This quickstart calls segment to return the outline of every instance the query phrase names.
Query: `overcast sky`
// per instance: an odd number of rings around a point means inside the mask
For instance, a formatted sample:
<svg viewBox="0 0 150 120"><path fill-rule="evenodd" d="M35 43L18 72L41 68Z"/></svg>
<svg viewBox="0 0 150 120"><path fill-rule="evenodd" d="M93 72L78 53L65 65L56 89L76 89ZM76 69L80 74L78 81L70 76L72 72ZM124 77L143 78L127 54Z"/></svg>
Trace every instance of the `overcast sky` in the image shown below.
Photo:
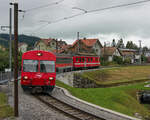
<svg viewBox="0 0 150 120"><path fill-rule="evenodd" d="M117 5L135 2L144 0L19 0L19 9L26 10L26 13L19 13L19 33L24 34L38 36L42 38L50 38L48 37L62 39L67 41L67 43L72 43L77 37L77 32L80 32L80 38L86 37L87 38L98 38L102 44L105 42L111 42L113 38L117 40L123 37L124 43L130 40L134 41L138 46L139 44L138 40L142 40L142 46L146 46L150 47L150 17L149 13L150 9L150 2L147 2L130 6L94 12L85 14L68 19L53 23L54 22L61 19L66 18L73 15L84 13L84 11L77 9L72 8L77 7L83 9L87 11L109 7ZM10 5L8 4L13 0L0 0L0 25L8 25L9 21L9 9ZM49 6L37 9L31 9L36 8L42 6L49 5ZM46 20L47 21L51 22L51 24L47 24ZM52 4L56 2L60 4ZM2 33L9 33L6 31Z"/></svg>

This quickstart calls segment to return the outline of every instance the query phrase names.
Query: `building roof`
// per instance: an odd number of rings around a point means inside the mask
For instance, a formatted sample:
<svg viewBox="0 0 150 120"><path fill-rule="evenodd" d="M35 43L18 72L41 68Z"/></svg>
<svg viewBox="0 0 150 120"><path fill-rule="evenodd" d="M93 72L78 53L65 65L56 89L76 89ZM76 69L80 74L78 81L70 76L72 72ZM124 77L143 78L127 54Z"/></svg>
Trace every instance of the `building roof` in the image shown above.
<svg viewBox="0 0 150 120"><path fill-rule="evenodd" d="M119 49L121 52L123 56L131 56L135 55L135 54L137 51L138 50L130 49Z"/></svg>
<svg viewBox="0 0 150 120"><path fill-rule="evenodd" d="M48 45L54 40L56 39L48 38L50 39L41 39L39 40L45 43L45 45L49 46Z"/></svg>
<svg viewBox="0 0 150 120"><path fill-rule="evenodd" d="M134 52L130 51L122 51L122 55L124 56L128 56L131 55L129 56L134 55Z"/></svg>
<svg viewBox="0 0 150 120"><path fill-rule="evenodd" d="M137 50L133 49L131 49L119 48L120 51L124 51L133 52L137 52Z"/></svg>
<svg viewBox="0 0 150 120"><path fill-rule="evenodd" d="M100 40L98 39L89 39L83 38L85 39L80 39L75 41L72 46L74 46L79 40L85 44L86 46L91 47L98 41ZM101 44L101 46L102 46L102 45Z"/></svg>
<svg viewBox="0 0 150 120"><path fill-rule="evenodd" d="M118 48L114 47L104 47L106 48L102 48L102 56L104 54L109 56L113 55L113 54L116 50L117 48L120 53L121 54L120 50Z"/></svg>
<svg viewBox="0 0 150 120"><path fill-rule="evenodd" d="M56 50L56 49L51 52L57 53L55 52L60 53L61 53L65 51L65 50L69 50L67 49L73 46L71 45L63 45L61 48L61 49Z"/></svg>
<svg viewBox="0 0 150 120"><path fill-rule="evenodd" d="M21 43L18 43L18 47L21 47L23 45L27 45L27 44L23 42L19 42Z"/></svg>
<svg viewBox="0 0 150 120"><path fill-rule="evenodd" d="M64 45L60 48L65 49L67 49L73 46L71 45Z"/></svg>

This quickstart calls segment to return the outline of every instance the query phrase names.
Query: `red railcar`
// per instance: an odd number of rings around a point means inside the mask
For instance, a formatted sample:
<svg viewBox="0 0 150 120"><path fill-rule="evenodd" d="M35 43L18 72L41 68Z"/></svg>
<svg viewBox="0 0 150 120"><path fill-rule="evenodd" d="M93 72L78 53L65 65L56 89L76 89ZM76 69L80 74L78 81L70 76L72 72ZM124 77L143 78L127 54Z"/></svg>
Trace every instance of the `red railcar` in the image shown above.
<svg viewBox="0 0 150 120"><path fill-rule="evenodd" d="M34 51L29 51L23 54L22 59L21 78L21 84L22 88L26 91L26 90L34 92L51 92L53 89L55 85L56 73L56 69L57 71L58 72L65 72L70 71L74 69L79 69L92 68L99 67L100 65L100 61L98 56L79 55L72 55L54 54L53 53L46 51L36 50Z"/></svg>
<svg viewBox="0 0 150 120"><path fill-rule="evenodd" d="M100 65L100 60L98 56L82 56L84 55L80 56L79 55L77 56L73 56L73 65L74 69L87 68L93 68L101 66Z"/></svg>
<svg viewBox="0 0 150 120"><path fill-rule="evenodd" d="M82 69L95 68L100 66L100 61L98 56L94 56L80 55L58 55L57 53L56 58L56 68L57 72L65 72L74 70L78 69Z"/></svg>
<svg viewBox="0 0 150 120"><path fill-rule="evenodd" d="M21 77L21 85L24 90L29 90L33 92L48 92L52 91L55 85L56 73L56 57L53 53L49 52L36 50L37 51L29 51L23 54L22 59Z"/></svg>
<svg viewBox="0 0 150 120"><path fill-rule="evenodd" d="M72 61L73 57L69 55L60 54L56 54L56 72L63 72L72 71L73 69L73 59Z"/></svg>

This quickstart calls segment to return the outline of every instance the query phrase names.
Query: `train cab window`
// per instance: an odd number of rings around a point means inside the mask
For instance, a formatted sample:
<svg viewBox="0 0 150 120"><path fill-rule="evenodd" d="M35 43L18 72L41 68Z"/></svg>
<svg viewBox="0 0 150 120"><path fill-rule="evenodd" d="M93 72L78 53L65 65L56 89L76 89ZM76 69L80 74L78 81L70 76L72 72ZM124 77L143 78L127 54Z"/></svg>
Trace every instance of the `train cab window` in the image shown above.
<svg viewBox="0 0 150 120"><path fill-rule="evenodd" d="M26 72L38 72L38 60L24 60L23 63L23 71Z"/></svg>
<svg viewBox="0 0 150 120"><path fill-rule="evenodd" d="M40 60L40 72L51 73L55 72L55 61L46 61L42 60L41 62Z"/></svg>

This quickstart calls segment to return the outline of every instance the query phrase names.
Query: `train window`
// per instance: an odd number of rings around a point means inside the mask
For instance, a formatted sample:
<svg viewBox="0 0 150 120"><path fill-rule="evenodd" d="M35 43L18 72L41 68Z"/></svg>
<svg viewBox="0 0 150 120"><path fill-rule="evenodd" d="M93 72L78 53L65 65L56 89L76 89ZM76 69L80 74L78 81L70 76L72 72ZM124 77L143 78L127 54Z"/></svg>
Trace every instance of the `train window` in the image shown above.
<svg viewBox="0 0 150 120"><path fill-rule="evenodd" d="M83 59L79 58L79 62L83 61L81 60Z"/></svg>
<svg viewBox="0 0 150 120"><path fill-rule="evenodd" d="M91 57L91 63L93 59Z"/></svg>
<svg viewBox="0 0 150 120"><path fill-rule="evenodd" d="M90 58L88 58L88 62L90 62Z"/></svg>
<svg viewBox="0 0 150 120"><path fill-rule="evenodd" d="M67 64L72 63L72 58L56 58L56 64L60 64L67 63Z"/></svg>
<svg viewBox="0 0 150 120"><path fill-rule="evenodd" d="M78 62L78 58L76 58L76 62Z"/></svg>
<svg viewBox="0 0 150 120"><path fill-rule="evenodd" d="M24 60L23 63L23 71L26 72L38 72L38 60Z"/></svg>
<svg viewBox="0 0 150 120"><path fill-rule="evenodd" d="M46 61L42 60L41 62L40 60L40 72L50 73L55 72L55 61Z"/></svg>
<svg viewBox="0 0 150 120"><path fill-rule="evenodd" d="M82 58L82 62L84 62L84 58Z"/></svg>

